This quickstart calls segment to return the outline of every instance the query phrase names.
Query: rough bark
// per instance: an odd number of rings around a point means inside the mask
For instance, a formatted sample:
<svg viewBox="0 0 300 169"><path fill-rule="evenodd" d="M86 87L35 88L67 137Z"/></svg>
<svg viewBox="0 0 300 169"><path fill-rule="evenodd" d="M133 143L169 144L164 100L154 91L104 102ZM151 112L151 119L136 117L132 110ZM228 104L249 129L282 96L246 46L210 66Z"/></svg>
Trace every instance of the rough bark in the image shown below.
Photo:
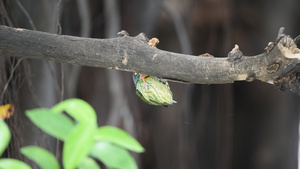
<svg viewBox="0 0 300 169"><path fill-rule="evenodd" d="M230 52L226 58L214 57L209 54L204 54L199 56L195 56L175 53L162 50L152 47L148 45L146 36L142 33L135 37L126 35L110 39L100 39L84 38L52 34L36 31L0 26L0 56L6 56L28 58L49 60L76 65L97 67L111 69L133 72L138 72L186 82L204 84L215 84L232 83L235 81L248 81L259 80L273 84L283 90L289 90L298 93L300 84L299 82L300 60L300 51L296 44L299 40L299 35L295 40L290 37L283 34L283 28L280 30L276 41L268 45L264 53L254 56L244 56L237 46Z"/></svg>

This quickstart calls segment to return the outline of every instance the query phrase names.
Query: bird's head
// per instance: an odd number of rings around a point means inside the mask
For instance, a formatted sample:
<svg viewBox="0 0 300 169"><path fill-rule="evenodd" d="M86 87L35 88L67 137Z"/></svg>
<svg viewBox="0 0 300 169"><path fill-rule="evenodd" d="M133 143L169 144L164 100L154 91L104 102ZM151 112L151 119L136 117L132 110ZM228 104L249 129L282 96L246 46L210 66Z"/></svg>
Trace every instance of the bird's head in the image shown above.
<svg viewBox="0 0 300 169"><path fill-rule="evenodd" d="M137 84L141 77L140 77L139 73L133 73L133 79L135 86Z"/></svg>

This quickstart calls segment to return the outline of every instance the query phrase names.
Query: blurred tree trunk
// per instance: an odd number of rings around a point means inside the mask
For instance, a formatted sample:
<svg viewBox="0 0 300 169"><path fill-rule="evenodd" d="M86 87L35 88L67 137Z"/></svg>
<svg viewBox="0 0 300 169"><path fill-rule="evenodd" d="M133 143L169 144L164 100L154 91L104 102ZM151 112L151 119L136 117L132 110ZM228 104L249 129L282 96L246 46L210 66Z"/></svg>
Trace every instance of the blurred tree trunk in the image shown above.
<svg viewBox="0 0 300 169"><path fill-rule="evenodd" d="M20 147L11 147L13 153L11 157L19 157L19 148L25 145L38 145L42 147L45 147L55 154L56 146L56 139L51 137L38 129L25 117L25 110L26 110L38 107L50 107L60 101L60 91L61 87L60 82L60 64L46 61L26 60L23 67L25 76L25 81L20 89L19 98L20 107L17 113L21 116L16 116L20 126L15 130L21 130L19 137L22 141ZM22 1L20 2L28 12L37 30L53 33L56 33L56 29L58 14L56 6L57 6L57 1L47 1L31 0L29 1ZM27 18L22 10L20 10L20 6L14 1L9 1L7 6L11 13L12 18L15 21L14 26L28 28L32 29ZM30 164L36 168L38 167L31 162ZM19 140L13 140L18 142Z"/></svg>

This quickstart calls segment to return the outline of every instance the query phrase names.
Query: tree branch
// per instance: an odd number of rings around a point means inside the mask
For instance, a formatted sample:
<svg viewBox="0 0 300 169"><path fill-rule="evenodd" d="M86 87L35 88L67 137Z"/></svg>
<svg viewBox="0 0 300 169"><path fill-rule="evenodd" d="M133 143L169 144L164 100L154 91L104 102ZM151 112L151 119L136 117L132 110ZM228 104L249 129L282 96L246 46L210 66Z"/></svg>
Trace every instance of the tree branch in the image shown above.
<svg viewBox="0 0 300 169"><path fill-rule="evenodd" d="M224 58L216 58L209 54L205 54L198 56L187 55L170 52L162 50L149 46L147 42L147 38L142 33L135 37L125 36L109 39L95 39L58 35L41 32L3 26L0 26L0 56L6 56L49 60L76 65L97 67L111 69L133 72L138 72L181 81L203 84L215 84L232 83L235 81L247 81L258 80L274 84L282 90L288 90L299 93L300 83L300 51L292 38L283 34L283 30L280 31L275 43L270 43L266 48L266 52L255 56L244 56L237 46ZM299 35L294 41L299 43Z"/></svg>

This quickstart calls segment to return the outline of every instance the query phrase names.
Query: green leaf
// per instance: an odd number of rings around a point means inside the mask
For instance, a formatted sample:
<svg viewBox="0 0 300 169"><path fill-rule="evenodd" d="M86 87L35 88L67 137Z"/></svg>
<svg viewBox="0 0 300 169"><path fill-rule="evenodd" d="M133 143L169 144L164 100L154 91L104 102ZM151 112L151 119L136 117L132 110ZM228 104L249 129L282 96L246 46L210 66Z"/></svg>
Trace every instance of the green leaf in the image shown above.
<svg viewBox="0 0 300 169"><path fill-rule="evenodd" d="M100 141L105 141L113 143L118 145L126 149L136 152L144 152L145 150L138 141L131 136L125 131L115 127L109 126L103 126L98 129L95 136L95 140Z"/></svg>
<svg viewBox="0 0 300 169"><path fill-rule="evenodd" d="M57 161L53 154L52 154L46 150L42 148L35 146L27 146L20 149L22 154L36 163L43 169L60 169L59 163Z"/></svg>
<svg viewBox="0 0 300 169"><path fill-rule="evenodd" d="M137 165L135 161L131 155L128 151L120 147L110 143L106 142L99 142L95 143L92 149L91 156L98 159L105 164L108 168L121 169L137 169Z"/></svg>
<svg viewBox="0 0 300 169"><path fill-rule="evenodd" d="M55 113L48 109L41 108L39 109L34 109L26 111L26 114L34 124L45 132L51 135L60 139L61 140L65 140L65 139L70 132L71 130L74 126L74 124L70 118L63 114L59 114Z"/></svg>
<svg viewBox="0 0 300 169"><path fill-rule="evenodd" d="M96 162L95 160L89 157L86 157L81 163L79 167L77 168L80 169L100 169L100 167Z"/></svg>
<svg viewBox="0 0 300 169"><path fill-rule="evenodd" d="M68 113L71 116L77 121L80 122L84 122L97 121L96 113L94 109L86 102L80 99L72 98L74 99L69 99L59 103L53 107L52 108L51 110L57 113L60 113L64 111Z"/></svg>
<svg viewBox="0 0 300 169"><path fill-rule="evenodd" d="M1 156L3 152L4 152L8 145L10 141L11 136L10 131L6 123L1 119L0 120L0 156Z"/></svg>
<svg viewBox="0 0 300 169"><path fill-rule="evenodd" d="M82 122L80 123L79 123L73 128L68 136L65 141L63 149L63 164L65 169L72 169L77 167L80 163L89 153L93 144L95 132L98 126L94 123L86 123Z"/></svg>
<svg viewBox="0 0 300 169"><path fill-rule="evenodd" d="M31 167L25 163L21 161L13 159L0 159L0 168L3 169L31 169Z"/></svg>

